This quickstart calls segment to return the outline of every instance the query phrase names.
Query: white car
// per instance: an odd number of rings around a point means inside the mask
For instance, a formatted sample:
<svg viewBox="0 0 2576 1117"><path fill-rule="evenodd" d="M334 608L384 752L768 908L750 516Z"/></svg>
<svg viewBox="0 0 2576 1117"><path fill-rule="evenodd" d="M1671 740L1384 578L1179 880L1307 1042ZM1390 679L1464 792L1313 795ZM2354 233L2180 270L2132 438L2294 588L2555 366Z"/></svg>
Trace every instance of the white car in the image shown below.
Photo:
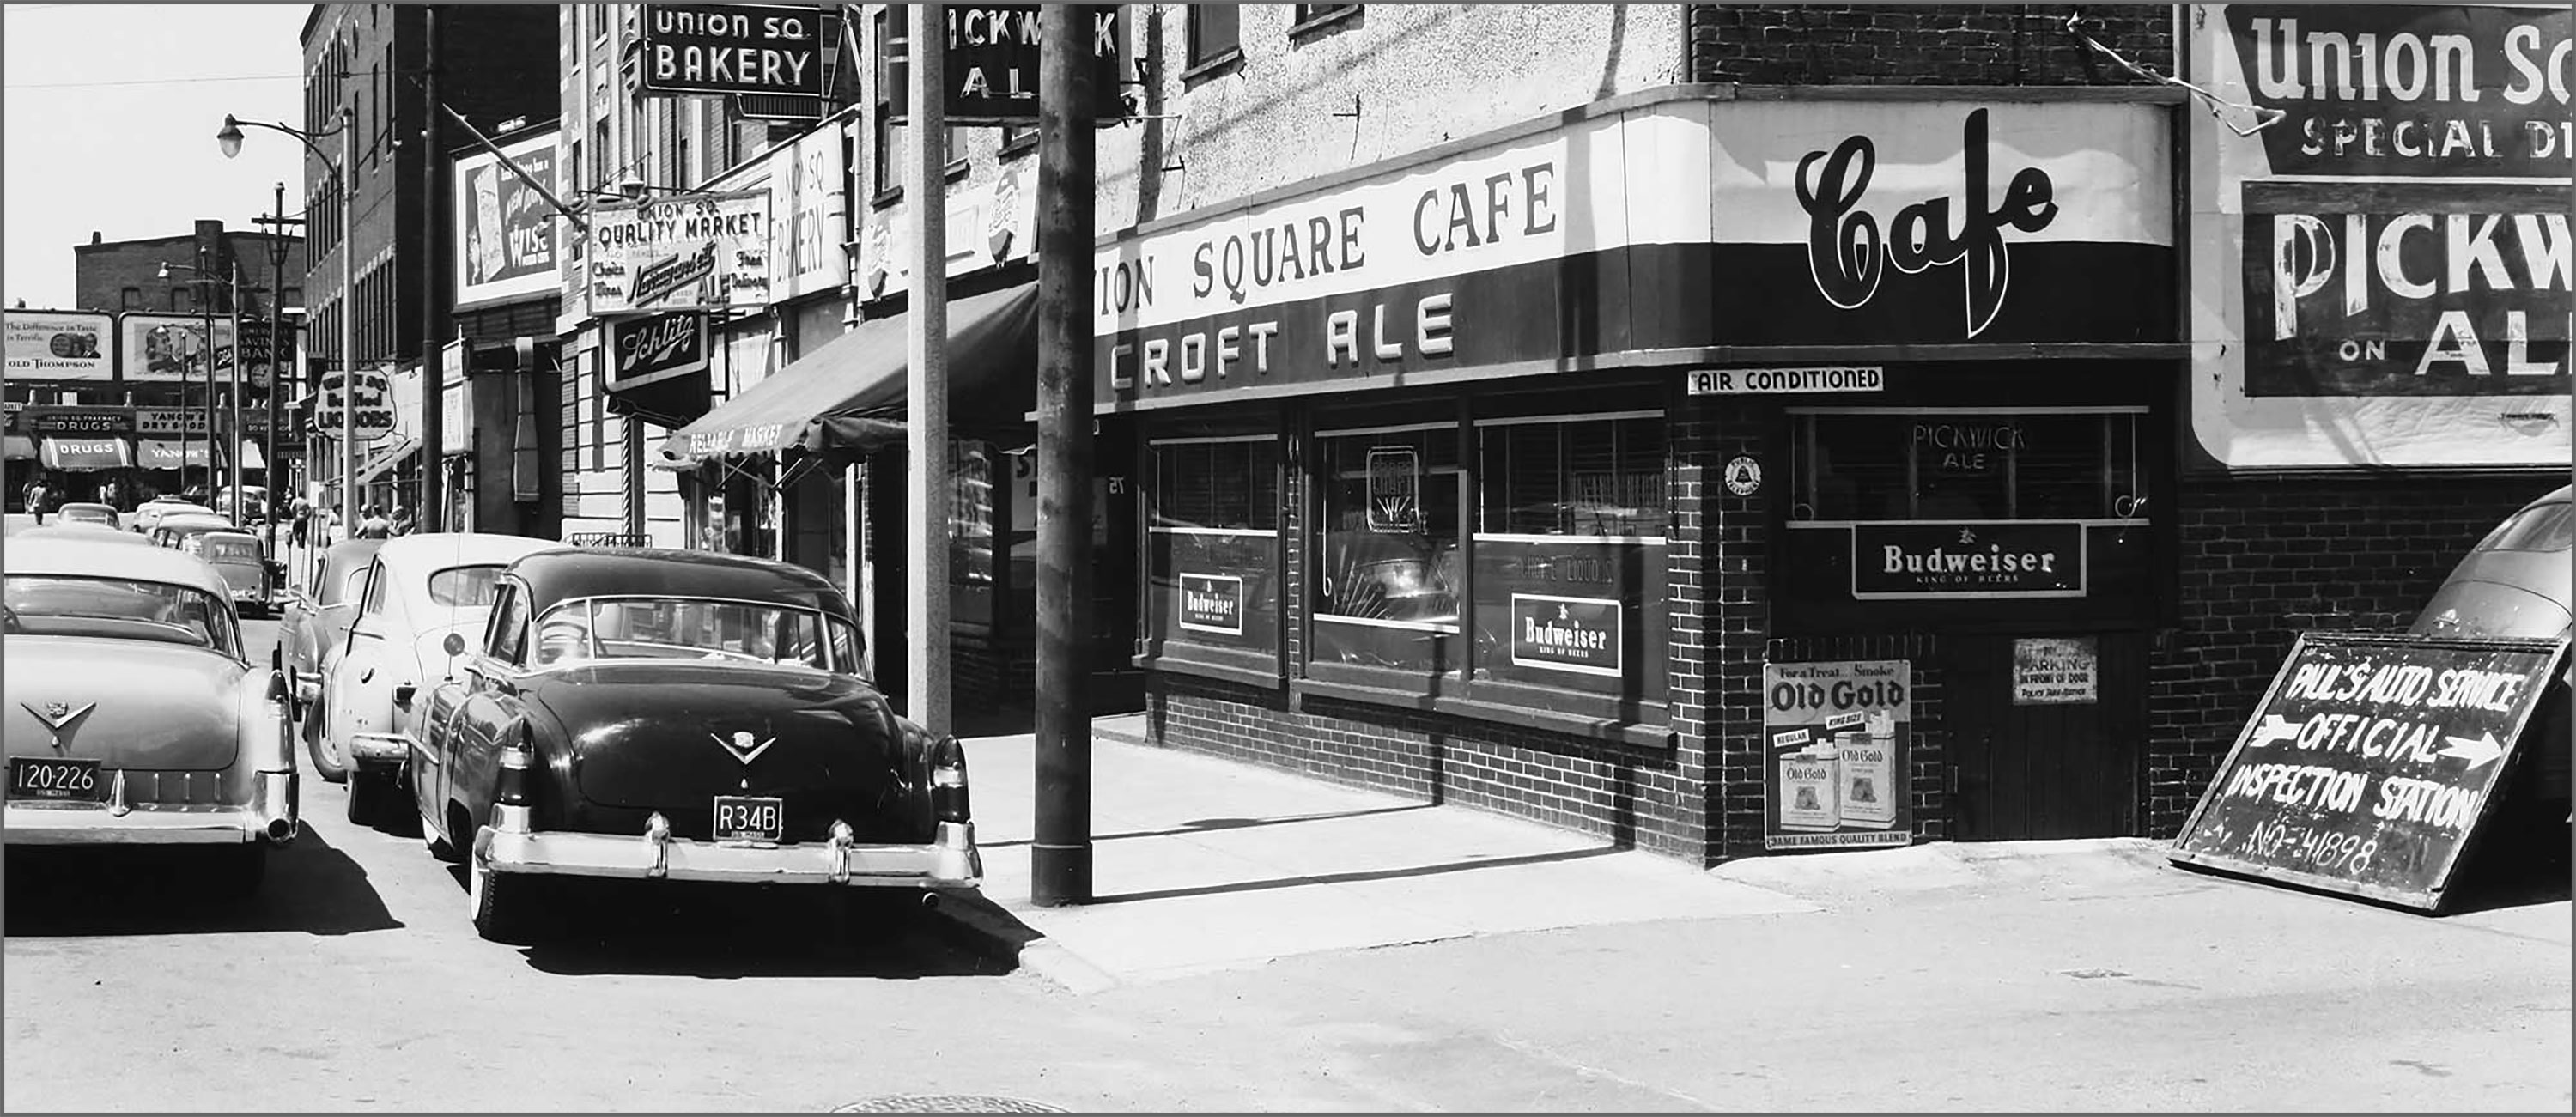
<svg viewBox="0 0 2576 1117"><path fill-rule="evenodd" d="M319 767L346 770L348 819L372 824L380 806L395 803L393 780L411 758L413 710L437 684L453 678L460 664L442 646L449 633L461 633L469 645L480 641L501 569L521 556L564 546L552 541L497 534L431 532L388 540L373 555L345 644L326 663L319 710Z"/></svg>
<svg viewBox="0 0 2576 1117"><path fill-rule="evenodd" d="M156 498L139 506L131 518L130 527L137 533L148 533L166 517L177 515L194 515L221 519L213 508L176 499Z"/></svg>

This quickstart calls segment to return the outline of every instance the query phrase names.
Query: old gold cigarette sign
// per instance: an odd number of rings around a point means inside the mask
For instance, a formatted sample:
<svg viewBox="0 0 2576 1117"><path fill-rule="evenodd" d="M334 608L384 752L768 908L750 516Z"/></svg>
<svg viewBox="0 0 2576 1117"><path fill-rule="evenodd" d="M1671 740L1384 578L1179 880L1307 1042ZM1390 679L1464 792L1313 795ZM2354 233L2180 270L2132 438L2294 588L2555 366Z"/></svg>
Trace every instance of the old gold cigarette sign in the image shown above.
<svg viewBox="0 0 2576 1117"><path fill-rule="evenodd" d="M1764 743L1768 792L1765 798L1765 848L1908 846L1912 835L1907 756L1910 734L1910 664L1909 660L1812 663L1774 663L1765 665Z"/></svg>

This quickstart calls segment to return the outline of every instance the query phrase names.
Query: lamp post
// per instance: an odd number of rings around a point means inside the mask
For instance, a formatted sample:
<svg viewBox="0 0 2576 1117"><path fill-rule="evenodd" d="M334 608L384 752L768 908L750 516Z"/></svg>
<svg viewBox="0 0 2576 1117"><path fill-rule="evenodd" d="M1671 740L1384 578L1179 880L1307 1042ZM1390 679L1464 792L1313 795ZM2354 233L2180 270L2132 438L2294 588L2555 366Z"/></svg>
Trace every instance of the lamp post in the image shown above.
<svg viewBox="0 0 2576 1117"><path fill-rule="evenodd" d="M340 519L344 531L354 529L356 518L357 459L354 417L354 253L349 241L354 213L354 182L346 171L354 165L355 111L343 104L334 128L312 133L277 123L243 122L228 113L216 137L222 154L229 158L237 157L244 141L242 127L263 128L288 135L303 144L340 184L340 214L337 249L341 258L340 337L342 472ZM336 134L341 137L341 158L335 161L321 150L315 139Z"/></svg>
<svg viewBox="0 0 2576 1117"><path fill-rule="evenodd" d="M169 280L173 268L189 271L195 276L185 282L201 291L198 299L202 322L202 350L205 358L206 382L203 411L206 424L207 460L204 477L208 501L212 501L217 485L215 462L216 421L215 362L217 349L214 331L214 284L218 280L206 262L207 253L204 244L197 245L198 262L194 264L161 262L156 274L159 279ZM183 423L181 484L186 484L185 460L188 443ZM186 407L185 394L186 366L182 367L182 409ZM238 375L238 355L233 364Z"/></svg>

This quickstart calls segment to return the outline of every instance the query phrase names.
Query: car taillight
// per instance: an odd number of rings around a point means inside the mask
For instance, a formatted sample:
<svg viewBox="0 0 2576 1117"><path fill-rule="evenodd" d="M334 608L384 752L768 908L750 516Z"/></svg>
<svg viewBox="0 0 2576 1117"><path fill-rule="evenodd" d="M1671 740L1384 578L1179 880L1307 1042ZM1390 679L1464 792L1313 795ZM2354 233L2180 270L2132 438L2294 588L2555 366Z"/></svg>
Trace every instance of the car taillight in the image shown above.
<svg viewBox="0 0 2576 1117"><path fill-rule="evenodd" d="M930 792L932 809L936 821L966 823L971 820L966 761L962 745L955 736L944 736L930 748Z"/></svg>
<svg viewBox="0 0 2576 1117"><path fill-rule="evenodd" d="M523 747L510 747L497 751L496 801L500 806L530 806L530 778L528 773L533 763L533 754Z"/></svg>

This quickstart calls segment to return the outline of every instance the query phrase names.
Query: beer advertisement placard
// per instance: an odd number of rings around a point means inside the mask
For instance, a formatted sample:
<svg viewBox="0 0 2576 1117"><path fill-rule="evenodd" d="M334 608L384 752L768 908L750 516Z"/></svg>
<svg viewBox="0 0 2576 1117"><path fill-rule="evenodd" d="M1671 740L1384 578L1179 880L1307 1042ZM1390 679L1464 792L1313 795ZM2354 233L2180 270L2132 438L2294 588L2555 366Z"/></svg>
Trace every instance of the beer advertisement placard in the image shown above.
<svg viewBox="0 0 2576 1117"><path fill-rule="evenodd" d="M605 202L593 208L588 262L592 311L601 316L765 306L769 302L770 276L767 190L652 198L638 202Z"/></svg>
<svg viewBox="0 0 2576 1117"><path fill-rule="evenodd" d="M1515 593L1511 595L1509 655L1513 666L1615 678L1624 676L1624 610L1620 599L1559 596Z"/></svg>
<svg viewBox="0 0 2576 1117"><path fill-rule="evenodd" d="M487 151L460 157L453 166L452 181L456 306L465 308L552 294L558 289L557 214L545 197ZM513 134L495 145L531 179L551 191L562 192L557 172L557 133L550 127L530 135Z"/></svg>
<svg viewBox="0 0 2576 1117"><path fill-rule="evenodd" d="M1244 605L1243 580L1240 576L1185 573L1177 574L1178 622L1182 629L1209 634L1240 637L1243 633Z"/></svg>
<svg viewBox="0 0 2576 1117"><path fill-rule="evenodd" d="M1852 596L1858 599L2041 598L2085 595L2085 528L2078 521L1963 521L1938 523L1910 522L1860 523L1852 527Z"/></svg>
<svg viewBox="0 0 2576 1117"><path fill-rule="evenodd" d="M1910 660L1768 663L1764 672L1765 849L1906 846L1912 842L1910 775Z"/></svg>
<svg viewBox="0 0 2576 1117"><path fill-rule="evenodd" d="M2522 748L2528 723L2561 670L2567 639L2472 639L2308 632L2294 646L2174 841L2172 861L2429 910L2441 907L2453 869L2477 833Z"/></svg>
<svg viewBox="0 0 2576 1117"><path fill-rule="evenodd" d="M109 381L115 378L113 363L113 316L105 313L17 310L5 311L5 371L10 381Z"/></svg>
<svg viewBox="0 0 2576 1117"><path fill-rule="evenodd" d="M204 384L211 368L214 375L230 376L238 337L229 315L212 318L212 356L208 352L208 321L204 316L188 314L128 312L119 316L121 378L125 383L193 381Z"/></svg>
<svg viewBox="0 0 2576 1117"><path fill-rule="evenodd" d="M2193 73L2206 74L2212 111L2191 113L2192 426L2200 452L2226 467L2253 469L2360 467L2563 467L2570 454L2570 232L2566 201L2576 140L2568 103L2571 15L2564 5L2219 5L2189 7Z"/></svg>

